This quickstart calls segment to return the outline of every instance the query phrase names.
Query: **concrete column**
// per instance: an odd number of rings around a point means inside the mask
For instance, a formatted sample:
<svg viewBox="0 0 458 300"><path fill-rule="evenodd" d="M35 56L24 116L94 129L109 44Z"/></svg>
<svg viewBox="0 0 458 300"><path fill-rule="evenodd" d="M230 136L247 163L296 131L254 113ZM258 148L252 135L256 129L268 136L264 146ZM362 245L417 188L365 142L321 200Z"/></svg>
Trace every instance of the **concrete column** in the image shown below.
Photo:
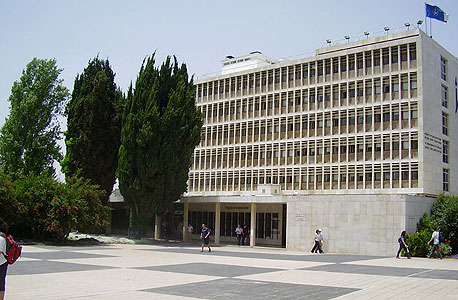
<svg viewBox="0 0 458 300"><path fill-rule="evenodd" d="M216 203L215 216L215 229L214 227L215 244L218 245L220 244L220 223L221 207L221 203L219 202Z"/></svg>
<svg viewBox="0 0 458 300"><path fill-rule="evenodd" d="M159 239L160 238L161 224L161 218L160 216L156 214L155 221L154 233L154 237L155 239Z"/></svg>
<svg viewBox="0 0 458 300"><path fill-rule="evenodd" d="M184 212L183 219L183 226L182 230L183 232L182 237L183 235L183 241L186 242L187 240L187 234L188 236L187 228L189 221L188 217L189 207L189 203L185 202L184 205L184 209L183 214Z"/></svg>
<svg viewBox="0 0 458 300"><path fill-rule="evenodd" d="M251 203L251 216L250 235L250 247L251 247L255 246L255 242L256 226L256 203Z"/></svg>

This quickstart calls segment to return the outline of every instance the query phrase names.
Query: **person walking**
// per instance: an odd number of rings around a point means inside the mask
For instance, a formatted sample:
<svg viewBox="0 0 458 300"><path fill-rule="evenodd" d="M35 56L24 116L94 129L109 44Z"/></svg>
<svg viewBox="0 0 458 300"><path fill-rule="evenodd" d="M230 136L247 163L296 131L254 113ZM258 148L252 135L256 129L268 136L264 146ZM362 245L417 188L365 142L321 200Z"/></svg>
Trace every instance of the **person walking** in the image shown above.
<svg viewBox="0 0 458 300"><path fill-rule="evenodd" d="M209 252L211 252L211 250L209 242L209 237L211 233L211 231L210 229L206 227L206 224L202 224L201 237L200 235L202 243L201 250L200 252L203 252L204 250L204 246L208 247Z"/></svg>
<svg viewBox="0 0 458 300"><path fill-rule="evenodd" d="M190 244L192 240L192 234L194 230L193 226L189 223L187 227L187 240Z"/></svg>
<svg viewBox="0 0 458 300"><path fill-rule="evenodd" d="M440 235L439 230L438 232L436 228L433 228L433 231L432 236L428 243L429 246L433 241L433 245L431 251L427 257L430 259L434 252L437 252L439 256L440 259L442 259L442 254L441 254L439 246L440 242Z"/></svg>
<svg viewBox="0 0 458 300"><path fill-rule="evenodd" d="M398 259L400 258L400 254L403 248L404 250L405 248L406 255L409 260L411 257L411 255L408 246L406 242L406 231L402 231L400 236L398 239L399 245L399 249L396 255L397 260Z"/></svg>
<svg viewBox="0 0 458 300"><path fill-rule="evenodd" d="M313 253L323 253L322 246L322 245L324 241L321 231L321 229L317 229L315 235L314 241L314 245L311 251Z"/></svg>
<svg viewBox="0 0 458 300"><path fill-rule="evenodd" d="M2 236L0 234L0 300L3 300L4 298L6 287L6 276L8 267L8 263L5 256L6 256L7 247L7 243L6 239ZM9 234L8 233L8 228L7 224L4 220L0 218L0 231L5 235Z"/></svg>
<svg viewBox="0 0 458 300"><path fill-rule="evenodd" d="M243 228L242 230L241 225L237 225L237 228L235 230L236 235L239 247L241 244L243 233Z"/></svg>
<svg viewBox="0 0 458 300"><path fill-rule="evenodd" d="M243 228L242 245L250 244L249 243L249 230L247 225L244 225ZM248 238L248 243L247 241Z"/></svg>

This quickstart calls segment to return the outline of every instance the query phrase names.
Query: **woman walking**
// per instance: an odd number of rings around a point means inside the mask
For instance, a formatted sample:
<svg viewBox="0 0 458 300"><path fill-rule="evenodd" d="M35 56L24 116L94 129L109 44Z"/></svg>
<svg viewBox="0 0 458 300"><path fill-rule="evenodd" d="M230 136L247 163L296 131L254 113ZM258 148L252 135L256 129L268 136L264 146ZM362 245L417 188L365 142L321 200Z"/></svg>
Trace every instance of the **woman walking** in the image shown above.
<svg viewBox="0 0 458 300"><path fill-rule="evenodd" d="M406 231L402 231L401 234L401 235L398 239L399 245L399 249L396 255L397 260L398 259L401 257L399 256L403 248L404 250L405 248L406 255L409 260L411 257L411 255L408 246L406 242Z"/></svg>

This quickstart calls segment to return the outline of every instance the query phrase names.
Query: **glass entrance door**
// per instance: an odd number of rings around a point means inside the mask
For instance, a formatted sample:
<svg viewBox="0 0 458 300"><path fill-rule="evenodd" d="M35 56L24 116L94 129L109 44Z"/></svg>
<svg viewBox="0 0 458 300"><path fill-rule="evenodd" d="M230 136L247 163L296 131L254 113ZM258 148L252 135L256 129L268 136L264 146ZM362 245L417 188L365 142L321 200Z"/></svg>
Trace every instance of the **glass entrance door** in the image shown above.
<svg viewBox="0 0 458 300"><path fill-rule="evenodd" d="M279 223L279 213L256 213L256 239L273 239L277 240L280 238Z"/></svg>

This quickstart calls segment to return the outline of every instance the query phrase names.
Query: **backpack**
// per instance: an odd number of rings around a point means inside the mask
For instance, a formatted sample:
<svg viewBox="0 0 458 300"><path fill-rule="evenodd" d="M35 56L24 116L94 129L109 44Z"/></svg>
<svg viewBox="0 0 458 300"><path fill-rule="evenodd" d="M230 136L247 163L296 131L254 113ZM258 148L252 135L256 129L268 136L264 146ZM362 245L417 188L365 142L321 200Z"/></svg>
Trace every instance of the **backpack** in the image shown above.
<svg viewBox="0 0 458 300"><path fill-rule="evenodd" d="M439 232L439 244L443 242L443 236L441 232Z"/></svg>
<svg viewBox="0 0 458 300"><path fill-rule="evenodd" d="M6 253L3 253L4 256L8 263L8 264L12 264L17 261L17 260L21 255L22 250L22 246L15 241L11 235L6 235L2 232L0 232L0 236L2 236L6 241Z"/></svg>

